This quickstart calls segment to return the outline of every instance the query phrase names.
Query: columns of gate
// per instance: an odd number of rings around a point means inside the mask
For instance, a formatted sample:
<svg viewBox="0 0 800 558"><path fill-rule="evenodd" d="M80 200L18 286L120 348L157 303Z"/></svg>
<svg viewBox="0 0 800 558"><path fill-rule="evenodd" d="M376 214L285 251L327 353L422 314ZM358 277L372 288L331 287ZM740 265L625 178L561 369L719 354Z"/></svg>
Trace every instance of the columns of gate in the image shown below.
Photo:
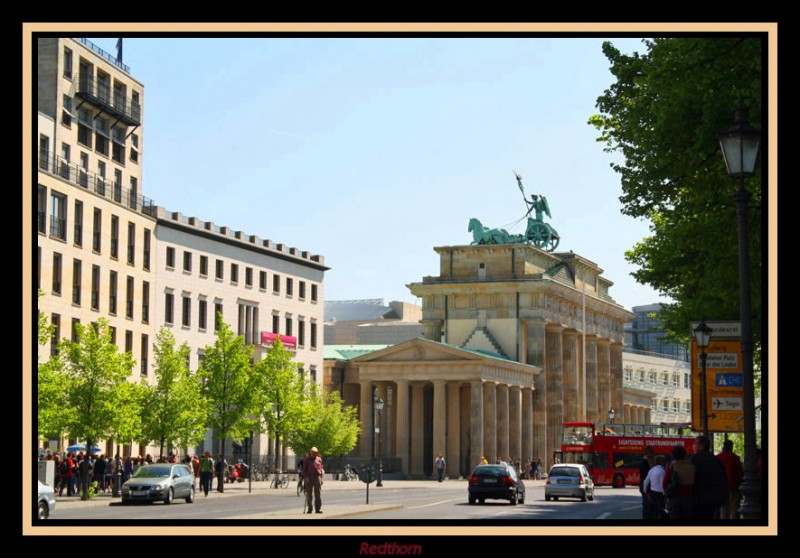
<svg viewBox="0 0 800 558"><path fill-rule="evenodd" d="M483 404L484 408L483 417L483 454L490 463L494 463L494 461L497 456L497 445L496 441L497 437L496 410L496 383L491 381L486 381L483 387Z"/></svg>
<svg viewBox="0 0 800 558"><path fill-rule="evenodd" d="M602 421L606 421L608 416L608 412L612 407L610 361L610 340L602 338L597 340L597 358L598 380L598 412Z"/></svg>
<svg viewBox="0 0 800 558"><path fill-rule="evenodd" d="M372 441L374 433L373 418L373 389L372 382L368 380L364 380L360 382L360 394L359 413L362 426L359 439L359 456L363 458L370 458L373 456L372 447Z"/></svg>
<svg viewBox="0 0 800 558"><path fill-rule="evenodd" d="M523 459L528 459L534 457L533 432L533 392L532 388L526 387L521 388L522 404L522 448L521 450Z"/></svg>
<svg viewBox="0 0 800 558"><path fill-rule="evenodd" d="M484 409L483 402L483 382L479 380L470 382L470 458L468 475L474 465L481 463L481 457L484 455L483 450L484 443L483 434L483 413Z"/></svg>
<svg viewBox="0 0 800 558"><path fill-rule="evenodd" d="M524 465L525 458L522 452L521 409L521 391L519 386L510 386L508 391L509 403L509 451L512 458L519 458Z"/></svg>
<svg viewBox="0 0 800 558"><path fill-rule="evenodd" d="M395 455L400 459L401 465L401 471L405 477L408 475L410 470L409 455L409 385L407 380L396 380L396 391L395 399L396 403L395 420Z"/></svg>
<svg viewBox="0 0 800 558"><path fill-rule="evenodd" d="M563 352L562 334L564 327L554 324L548 324L546 328L546 350L547 384L547 433L546 458L542 456L544 465L548 471L553 462L554 451L560 449L563 426L563 369L562 364Z"/></svg>
<svg viewBox="0 0 800 558"><path fill-rule="evenodd" d="M505 459L509 456L509 398L508 385L504 384L497 384L497 449L498 455Z"/></svg>
<svg viewBox="0 0 800 558"><path fill-rule="evenodd" d="M460 399L460 391L461 385L457 382L447 382L447 400L447 449L446 454L447 474L449 478L458 479L460 476L460 469L459 465L460 459L461 418L460 413L461 404Z"/></svg>
<svg viewBox="0 0 800 558"><path fill-rule="evenodd" d="M610 361L611 387L612 407L619 410L624 405L623 367L622 361L623 347L623 343L613 342L610 347Z"/></svg>
<svg viewBox="0 0 800 558"><path fill-rule="evenodd" d="M578 335L576 330L568 330L563 332L563 358L562 362L563 372L563 415L565 421L580 421L579 406L579 348Z"/></svg>
<svg viewBox="0 0 800 558"><path fill-rule="evenodd" d="M547 450L547 391L548 371L545 364L545 322L537 320L526 321L527 333L527 364L539 367L541 371L534 377L533 408L533 416L532 449L533 457L540 457L545 461Z"/></svg>
<svg viewBox="0 0 800 558"><path fill-rule="evenodd" d="M433 380L433 455L435 456L441 453L444 457L447 452L446 438L449 427L447 419L446 394L446 382L443 380ZM444 461L447 462L447 456Z"/></svg>
<svg viewBox="0 0 800 558"><path fill-rule="evenodd" d="M624 404L623 407L624 412L623 413L623 422L627 424L633 423L634 422L631 417L631 405L629 404Z"/></svg>
<svg viewBox="0 0 800 558"><path fill-rule="evenodd" d="M424 475L424 383L412 383L411 388L411 435L410 439L411 443L410 470L411 477L422 478Z"/></svg>
<svg viewBox="0 0 800 558"><path fill-rule="evenodd" d="M598 396L598 381L597 358L597 337L592 335L586 335L586 412L587 420L593 422L603 422L605 419L599 417Z"/></svg>

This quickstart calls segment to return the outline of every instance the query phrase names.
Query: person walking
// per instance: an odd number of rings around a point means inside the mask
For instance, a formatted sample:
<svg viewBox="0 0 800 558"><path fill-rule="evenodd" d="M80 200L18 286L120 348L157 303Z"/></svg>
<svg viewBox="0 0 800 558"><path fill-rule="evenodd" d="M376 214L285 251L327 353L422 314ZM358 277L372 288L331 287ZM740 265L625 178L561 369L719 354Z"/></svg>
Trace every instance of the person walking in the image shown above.
<svg viewBox="0 0 800 558"><path fill-rule="evenodd" d="M95 461L93 467L94 479L97 484L97 492L101 492L105 493L105 485L104 485L106 470L106 462L105 458L102 453Z"/></svg>
<svg viewBox="0 0 800 558"><path fill-rule="evenodd" d="M74 475L75 463L72 457L72 453L68 453L66 457L62 459L59 465L60 475L61 480L60 481L58 491L58 495L61 496L66 485L67 490L67 495L71 497L74 493L73 476Z"/></svg>
<svg viewBox="0 0 800 558"><path fill-rule="evenodd" d="M695 467L686 457L686 449L681 445L673 446L672 453L673 459L664 475L663 490L670 519L691 519L693 514L693 499L695 484Z"/></svg>
<svg viewBox="0 0 800 558"><path fill-rule="evenodd" d="M222 453L218 453L218 458L215 464L215 470L217 485L217 491L223 494L224 490L224 481L225 473L227 469L228 465L224 458Z"/></svg>
<svg viewBox="0 0 800 558"><path fill-rule="evenodd" d="M706 436L698 436L695 441L695 452L691 460L695 470L695 487L693 501L693 519L717 519L719 508L729 501L728 480L724 464L710 450L712 445Z"/></svg>
<svg viewBox="0 0 800 558"><path fill-rule="evenodd" d="M648 445L644 447L643 457L639 465L639 489L642 499L642 519L651 519L648 514L650 508L646 491L644 488L644 482L654 462L654 450L652 446Z"/></svg>
<svg viewBox="0 0 800 558"><path fill-rule="evenodd" d="M211 488L212 479L214 470L214 463L208 451L205 451L204 455L199 465L200 479L200 484L206 498Z"/></svg>
<svg viewBox="0 0 800 558"><path fill-rule="evenodd" d="M728 482L729 497L727 502L720 508L720 519L740 519L739 510L741 496L739 487L743 479L743 469L741 459L733 451L733 444L732 440L725 440L723 444L723 450L716 456L725 466Z"/></svg>
<svg viewBox="0 0 800 558"><path fill-rule="evenodd" d="M654 519L659 520L664 519L665 515L664 511L665 507L665 503L663 491L663 483L665 471L664 465L666 460L664 455L658 455L654 457L654 465L649 470L643 484L644 493L647 501L647 511L645 519Z"/></svg>
<svg viewBox="0 0 800 558"><path fill-rule="evenodd" d="M314 511L317 513L322 513L321 487L323 483L324 470L321 458L316 447L311 447L310 454L304 461L302 470L306 485L306 513L312 513L312 494L314 501Z"/></svg>
<svg viewBox="0 0 800 558"><path fill-rule="evenodd" d="M444 479L446 463L441 453L439 453L436 458L435 463L434 469L436 470L438 477L438 482L442 483Z"/></svg>
<svg viewBox="0 0 800 558"><path fill-rule="evenodd" d="M197 485L200 477L200 460L196 454L192 456L190 464L195 478L194 484Z"/></svg>

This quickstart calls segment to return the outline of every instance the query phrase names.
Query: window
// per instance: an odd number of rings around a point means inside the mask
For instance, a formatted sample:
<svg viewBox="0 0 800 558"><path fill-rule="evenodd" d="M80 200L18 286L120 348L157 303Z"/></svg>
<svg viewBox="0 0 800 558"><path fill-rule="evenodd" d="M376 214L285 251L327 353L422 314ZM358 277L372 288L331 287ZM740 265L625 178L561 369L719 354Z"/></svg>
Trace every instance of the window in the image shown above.
<svg viewBox="0 0 800 558"><path fill-rule="evenodd" d="M67 95L62 95L62 114L61 123L68 128L71 128L72 118L73 118L72 107L72 98Z"/></svg>
<svg viewBox="0 0 800 558"><path fill-rule="evenodd" d="M63 76L69 79L72 79L73 67L73 54L71 49L65 47L63 54Z"/></svg>
<svg viewBox="0 0 800 558"><path fill-rule="evenodd" d="M691 378L690 374L684 374L684 388L689 389L691 384Z"/></svg>
<svg viewBox="0 0 800 558"><path fill-rule="evenodd" d="M285 319L285 334L288 336L292 336L292 320L291 315L287 315Z"/></svg>
<svg viewBox="0 0 800 558"><path fill-rule="evenodd" d="M286 281L286 295L290 297L291 296L293 295L293 279L291 278L287 278Z"/></svg>
<svg viewBox="0 0 800 558"><path fill-rule="evenodd" d="M175 247L167 247L166 252L166 264L167 268L174 268L175 258Z"/></svg>
<svg viewBox="0 0 800 558"><path fill-rule="evenodd" d="M652 371L650 373L649 371L648 382L651 384L656 384L657 382L657 376L656 372Z"/></svg>
<svg viewBox="0 0 800 558"><path fill-rule="evenodd" d="M77 137L78 143L83 145L90 149L92 148L92 130L89 124L89 118L88 111L81 107L78 111L78 135Z"/></svg>
<svg viewBox="0 0 800 558"><path fill-rule="evenodd" d="M75 343L79 343L79 336L78 332L80 324L80 320L77 318L73 318L71 321L71 340Z"/></svg>
<svg viewBox="0 0 800 558"><path fill-rule="evenodd" d="M111 343L115 345L116 345L117 341L116 332L116 327L112 326L109 326Z"/></svg>
<svg viewBox="0 0 800 558"><path fill-rule="evenodd" d="M274 274L273 277L273 292L277 294L278 293L280 292L280 277L278 274Z"/></svg>
<svg viewBox="0 0 800 558"><path fill-rule="evenodd" d="M111 215L111 243L110 247L111 251L111 258L116 260L118 257L119 231L119 218L115 215Z"/></svg>
<svg viewBox="0 0 800 558"><path fill-rule="evenodd" d="M190 327L191 315L191 300L189 296L185 295L182 298L182 325L185 327Z"/></svg>
<svg viewBox="0 0 800 558"><path fill-rule="evenodd" d="M125 352L130 353L132 353L133 349L133 332L130 330L126 330L125 335Z"/></svg>
<svg viewBox="0 0 800 558"><path fill-rule="evenodd" d="M305 299L306 293L306 285L305 281L299 281L299 298L301 299Z"/></svg>
<svg viewBox="0 0 800 558"><path fill-rule="evenodd" d="M69 166L71 149L69 144L65 143L62 143L62 151L61 158L59 166L59 173L62 178L69 179L70 177L70 170Z"/></svg>
<svg viewBox="0 0 800 558"><path fill-rule="evenodd" d="M669 385L669 374L665 373L661 375L661 384L664 385Z"/></svg>
<svg viewBox="0 0 800 558"><path fill-rule="evenodd" d="M85 188L89 187L88 186L88 177L89 157L86 152L81 151L79 156L80 158L80 166L78 170L78 174L77 178L78 184Z"/></svg>
<svg viewBox="0 0 800 558"><path fill-rule="evenodd" d="M41 281L42 259L42 250L41 246L37 246L37 289L41 289Z"/></svg>
<svg viewBox="0 0 800 558"><path fill-rule="evenodd" d="M149 282L145 281L144 280L142 288L142 322L147 323L149 322Z"/></svg>
<svg viewBox="0 0 800 558"><path fill-rule="evenodd" d="M123 130L117 127L111 129L112 149L112 160L123 165L125 164L125 134Z"/></svg>
<svg viewBox="0 0 800 558"><path fill-rule="evenodd" d="M97 75L97 96L101 99L108 105L110 101L110 76L107 74L98 70Z"/></svg>
<svg viewBox="0 0 800 558"><path fill-rule="evenodd" d="M139 154L138 149L138 134L132 134L131 137L130 160L135 163L138 163L138 158Z"/></svg>
<svg viewBox="0 0 800 558"><path fill-rule="evenodd" d="M62 257L60 253L54 252L53 255L52 286L52 294L57 295L61 295L62 275Z"/></svg>
<svg viewBox="0 0 800 558"><path fill-rule="evenodd" d="M58 354L58 344L60 337L60 314L51 314L52 337L51 338L51 349L50 353L52 358Z"/></svg>
<svg viewBox="0 0 800 558"><path fill-rule="evenodd" d="M317 345L317 323L312 321L310 325L310 345L312 349L316 349Z"/></svg>
<svg viewBox="0 0 800 558"><path fill-rule="evenodd" d="M126 317L130 319L134 319L134 278L131 276L127 276L126 289Z"/></svg>
<svg viewBox="0 0 800 558"><path fill-rule="evenodd" d="M143 261L143 270L150 270L150 262L151 240L151 231L148 229L144 229L144 238Z"/></svg>
<svg viewBox="0 0 800 558"><path fill-rule="evenodd" d="M66 240L66 196L57 192L51 192L51 204L50 217L51 221L50 228L50 236L62 240Z"/></svg>
<svg viewBox="0 0 800 558"><path fill-rule="evenodd" d="M72 300L73 304L80 305L81 301L81 260L75 259L73 261L73 283Z"/></svg>
<svg viewBox="0 0 800 558"><path fill-rule="evenodd" d="M689 402L688 400L683 402L683 408L685 413L689 413L691 412L691 408L690 401Z"/></svg>
<svg viewBox="0 0 800 558"><path fill-rule="evenodd" d="M113 201L120 203L122 198L122 171L118 169L114 169L113 197Z"/></svg>
<svg viewBox="0 0 800 558"><path fill-rule="evenodd" d="M637 380L643 383L645 382L645 371L642 369L640 369L637 373Z"/></svg>
<svg viewBox="0 0 800 558"><path fill-rule="evenodd" d="M183 272L191 272L192 264L192 254L188 251L183 251Z"/></svg>
<svg viewBox="0 0 800 558"><path fill-rule="evenodd" d="M201 254L200 259L200 267L199 271L200 275L204 277L207 276L208 270L208 257Z"/></svg>
<svg viewBox="0 0 800 558"><path fill-rule="evenodd" d="M676 400L673 400L671 403L671 409L673 410L671 411L676 413L680 411L680 402Z"/></svg>
<svg viewBox="0 0 800 558"><path fill-rule="evenodd" d="M667 412L669 412L669 401L665 399L661 401L661 410Z"/></svg>
<svg viewBox="0 0 800 558"><path fill-rule="evenodd" d="M74 209L74 225L73 240L75 245L79 247L82 246L82 236L83 214L83 203L79 200L75 200Z"/></svg>
<svg viewBox="0 0 800 558"><path fill-rule="evenodd" d="M623 379L626 381L630 381L632 378L632 370L629 366L624 369L624 374Z"/></svg>
<svg viewBox="0 0 800 558"><path fill-rule="evenodd" d="M100 280L100 267L96 265L92 265L91 284L91 308L95 310L99 309Z"/></svg>
<svg viewBox="0 0 800 558"><path fill-rule="evenodd" d="M280 318L278 314L273 314L272 318L272 333L278 334L279 332L279 322Z"/></svg>
<svg viewBox="0 0 800 558"><path fill-rule="evenodd" d="M253 269L250 267L246 267L245 270L245 283L246 287L252 287L253 281Z"/></svg>
<svg viewBox="0 0 800 558"><path fill-rule="evenodd" d="M260 271L259 276L259 286L260 290L266 290L267 286L267 272L265 271Z"/></svg>
<svg viewBox="0 0 800 558"><path fill-rule="evenodd" d="M100 195L104 196L105 194L106 163L102 161L98 161L98 175L96 178L95 191Z"/></svg>
<svg viewBox="0 0 800 558"><path fill-rule="evenodd" d="M216 262L216 279L221 280L225 279L224 278L224 262L221 260L217 259Z"/></svg>
<svg viewBox="0 0 800 558"><path fill-rule="evenodd" d="M169 324L173 324L173 313L174 295L171 293L166 293L165 298L165 322Z"/></svg>
<svg viewBox="0 0 800 558"><path fill-rule="evenodd" d="M219 328L219 321L223 319L222 317L223 313L223 306L221 302L215 302L214 319L214 331L217 332Z"/></svg>
<svg viewBox="0 0 800 558"><path fill-rule="evenodd" d="M135 224L129 221L128 228L128 235L127 258L127 263L131 265L135 265Z"/></svg>
<svg viewBox="0 0 800 558"><path fill-rule="evenodd" d="M41 185L38 185L38 233L46 234L47 199L47 188Z"/></svg>
<svg viewBox="0 0 800 558"><path fill-rule="evenodd" d="M94 121L95 135L95 151L107 157L109 153L109 142L108 121L97 116Z"/></svg>
<svg viewBox="0 0 800 558"><path fill-rule="evenodd" d="M140 373L143 377L148 375L148 368L149 346L149 338L147 334L142 334L141 339L141 369Z"/></svg>
<svg viewBox="0 0 800 558"><path fill-rule="evenodd" d="M93 241L92 248L95 253L101 253L102 224L102 211L98 208L94 208L93 217ZM114 251L112 245L112 257L114 257ZM112 233L112 239L113 237L113 231ZM113 239L112 244L113 246Z"/></svg>
<svg viewBox="0 0 800 558"><path fill-rule="evenodd" d="M238 265L233 263L231 265L231 283L238 283Z"/></svg>
<svg viewBox="0 0 800 558"><path fill-rule="evenodd" d="M298 319L298 346L305 346L305 323L302 319Z"/></svg>
<svg viewBox="0 0 800 558"><path fill-rule="evenodd" d="M311 301L313 302L317 302L318 288L317 284L312 284L311 287Z"/></svg>
<svg viewBox="0 0 800 558"><path fill-rule="evenodd" d="M132 176L130 179L130 188L128 204L131 209L136 209L138 200L138 179Z"/></svg>
<svg viewBox="0 0 800 558"><path fill-rule="evenodd" d="M117 308L117 271L110 271L109 284L109 313L116 316Z"/></svg>
<svg viewBox="0 0 800 558"><path fill-rule="evenodd" d="M205 330L207 326L207 303L205 299L200 299L198 306L198 326L200 330Z"/></svg>
<svg viewBox="0 0 800 558"><path fill-rule="evenodd" d="M673 374L672 377L672 385L677 387L678 385L679 387L679 375L677 374Z"/></svg>
<svg viewBox="0 0 800 558"><path fill-rule="evenodd" d="M43 134L39 134L39 168L44 170L49 171L50 169L49 137Z"/></svg>

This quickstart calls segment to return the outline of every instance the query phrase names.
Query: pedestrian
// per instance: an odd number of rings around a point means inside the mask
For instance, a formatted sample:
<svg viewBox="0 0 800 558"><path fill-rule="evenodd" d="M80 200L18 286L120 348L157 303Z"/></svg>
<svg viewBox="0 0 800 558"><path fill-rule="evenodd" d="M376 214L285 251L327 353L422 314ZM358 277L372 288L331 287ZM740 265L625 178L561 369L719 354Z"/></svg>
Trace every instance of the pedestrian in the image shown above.
<svg viewBox="0 0 800 558"><path fill-rule="evenodd" d="M729 497L727 502L723 505L720 511L720 519L740 519L739 510L741 496L739 487L743 479L743 469L741 461L738 455L733 452L733 441L728 439L724 441L722 451L716 456L725 466L728 481Z"/></svg>
<svg viewBox="0 0 800 558"><path fill-rule="evenodd" d="M643 452L643 457L639 464L639 489L642 499L642 519L651 519L648 515L648 511L650 508L646 492L644 488L644 481L647 477L648 473L654 462L654 450L652 446L646 445Z"/></svg>
<svg viewBox="0 0 800 558"><path fill-rule="evenodd" d="M104 455L100 453L100 456L95 460L93 468L94 475L94 479L97 484L97 491L100 492L100 491L105 492L104 486L106 469L106 461Z"/></svg>
<svg viewBox="0 0 800 558"><path fill-rule="evenodd" d="M130 456L125 456L123 464L123 472L122 483L126 482L133 474L133 461Z"/></svg>
<svg viewBox="0 0 800 558"><path fill-rule="evenodd" d="M223 494L224 490L224 481L225 473L227 469L228 465L224 458L222 453L218 453L218 458L215 464L215 471L217 483L217 491Z"/></svg>
<svg viewBox="0 0 800 558"><path fill-rule="evenodd" d="M695 452L691 460L695 470L695 485L693 501L693 519L717 519L719 510L729 500L728 479L723 462L710 451L711 445L709 439L704 436L698 436L695 441Z"/></svg>
<svg viewBox="0 0 800 558"><path fill-rule="evenodd" d="M543 469L543 464L541 458L537 458L537 464L536 469L537 479L541 480L542 479L544 474Z"/></svg>
<svg viewBox="0 0 800 558"><path fill-rule="evenodd" d="M196 454L191 458L191 466L195 479L194 483L196 487L200 477L200 460Z"/></svg>
<svg viewBox="0 0 800 558"><path fill-rule="evenodd" d="M84 500L88 499L88 489L93 467L89 454L87 453L78 465L79 475L81 486L81 499Z"/></svg>
<svg viewBox="0 0 800 558"><path fill-rule="evenodd" d="M675 445L672 450L673 460L665 471L663 483L663 491L666 502L667 513L670 519L691 519L693 514L693 499L695 480L695 469L693 465L686 457L686 449L681 445Z"/></svg>
<svg viewBox="0 0 800 558"><path fill-rule="evenodd" d="M646 477L643 483L645 498L646 496L648 509L643 519L664 519L665 515L664 511L665 507L665 503L663 491L663 483L665 471L664 465L666 460L664 455L654 456L654 465L650 468Z"/></svg>
<svg viewBox="0 0 800 558"><path fill-rule="evenodd" d="M58 495L61 496L66 485L68 497L74 495L74 487L72 478L74 474L75 464L72 453L68 453L66 457L62 459L59 465L60 477L61 478L58 490Z"/></svg>
<svg viewBox="0 0 800 558"><path fill-rule="evenodd" d="M104 489L113 491L113 483L114 475L116 471L116 467L119 460L119 456L118 453L115 460L110 457L107 459L105 476L104 481Z"/></svg>
<svg viewBox="0 0 800 558"><path fill-rule="evenodd" d="M314 501L314 511L317 513L322 513L321 487L323 483L324 470L321 458L316 447L311 447L310 454L304 461L303 466L303 477L306 483L306 513L312 513L312 492Z"/></svg>
<svg viewBox="0 0 800 558"><path fill-rule="evenodd" d="M441 453L438 453L435 461L434 468L436 470L438 477L438 482L442 483L444 479L446 463Z"/></svg>
<svg viewBox="0 0 800 558"><path fill-rule="evenodd" d="M206 497L211 489L211 485L214 471L214 463L208 451L205 451L202 460L200 460L199 468L200 474L200 481L201 487Z"/></svg>

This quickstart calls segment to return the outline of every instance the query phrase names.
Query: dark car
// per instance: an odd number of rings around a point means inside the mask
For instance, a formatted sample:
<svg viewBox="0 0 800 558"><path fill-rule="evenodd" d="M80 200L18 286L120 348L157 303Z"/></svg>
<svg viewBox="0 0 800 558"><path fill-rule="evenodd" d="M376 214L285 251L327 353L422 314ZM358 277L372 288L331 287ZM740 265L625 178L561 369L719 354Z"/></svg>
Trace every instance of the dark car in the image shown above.
<svg viewBox="0 0 800 558"><path fill-rule="evenodd" d="M468 498L469 504L475 504L476 501L483 504L485 499L494 499L509 500L511 504L524 503L525 495L525 486L512 466L502 464L477 465L469 478L468 485Z"/></svg>
<svg viewBox="0 0 800 558"><path fill-rule="evenodd" d="M122 485L122 504L138 501L162 501L166 504L171 504L175 498L184 498L187 503L193 503L195 498L194 475L187 465L181 464L160 463L140 467L132 477Z"/></svg>

